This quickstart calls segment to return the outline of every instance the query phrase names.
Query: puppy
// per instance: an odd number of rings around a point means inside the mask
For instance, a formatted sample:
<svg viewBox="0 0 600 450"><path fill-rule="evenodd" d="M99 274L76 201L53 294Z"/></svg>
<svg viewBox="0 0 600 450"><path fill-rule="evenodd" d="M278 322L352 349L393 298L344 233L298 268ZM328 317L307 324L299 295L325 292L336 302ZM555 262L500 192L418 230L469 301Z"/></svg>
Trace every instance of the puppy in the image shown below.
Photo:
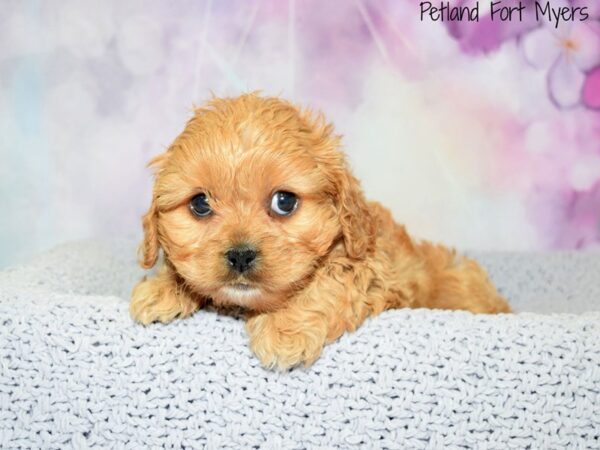
<svg viewBox="0 0 600 450"><path fill-rule="evenodd" d="M143 279L133 290L130 311L133 318L143 324L188 317L209 301L218 307L236 306L245 309L251 348L265 367L284 369L301 364L309 365L318 358L325 344L360 326L365 318L395 307L460 309L478 313L510 312L509 306L492 285L483 269L474 261L440 245L414 241L381 204L366 201L356 178L352 175L340 147L340 138L322 116L315 116L279 98L263 97L253 93L234 98L214 99L197 111L167 151L149 162L155 173L152 203L143 220L144 238L140 248L142 268L155 266L161 248L165 258L155 276Z"/></svg>

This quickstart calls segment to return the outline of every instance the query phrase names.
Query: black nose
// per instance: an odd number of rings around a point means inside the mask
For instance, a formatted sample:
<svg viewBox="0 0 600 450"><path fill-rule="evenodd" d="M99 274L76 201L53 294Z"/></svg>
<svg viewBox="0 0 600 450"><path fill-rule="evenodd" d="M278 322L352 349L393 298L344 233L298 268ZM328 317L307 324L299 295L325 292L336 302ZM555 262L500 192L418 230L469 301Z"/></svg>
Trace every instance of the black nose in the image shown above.
<svg viewBox="0 0 600 450"><path fill-rule="evenodd" d="M256 250L253 249L246 246L234 248L226 252L225 256L228 263L231 268L236 271L240 273L246 272L248 270L253 266L256 259L257 254Z"/></svg>

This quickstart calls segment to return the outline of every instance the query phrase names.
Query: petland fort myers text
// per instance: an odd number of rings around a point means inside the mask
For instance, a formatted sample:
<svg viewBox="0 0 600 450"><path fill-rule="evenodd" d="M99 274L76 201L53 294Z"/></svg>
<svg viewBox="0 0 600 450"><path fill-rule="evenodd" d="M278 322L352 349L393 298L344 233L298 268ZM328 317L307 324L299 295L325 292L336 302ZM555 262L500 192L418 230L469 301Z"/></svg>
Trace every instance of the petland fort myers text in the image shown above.
<svg viewBox="0 0 600 450"><path fill-rule="evenodd" d="M557 29L562 22L584 21L589 18L588 6L576 6L553 5L551 1L543 2L536 2L526 5L521 2L498 0L489 3L489 16L492 21L522 21L529 12L534 13L537 21L546 21L553 24ZM471 6L457 6L443 1L436 4L429 1L420 2L420 15L421 21L427 20L436 21L468 21L479 22L480 2L476 2Z"/></svg>

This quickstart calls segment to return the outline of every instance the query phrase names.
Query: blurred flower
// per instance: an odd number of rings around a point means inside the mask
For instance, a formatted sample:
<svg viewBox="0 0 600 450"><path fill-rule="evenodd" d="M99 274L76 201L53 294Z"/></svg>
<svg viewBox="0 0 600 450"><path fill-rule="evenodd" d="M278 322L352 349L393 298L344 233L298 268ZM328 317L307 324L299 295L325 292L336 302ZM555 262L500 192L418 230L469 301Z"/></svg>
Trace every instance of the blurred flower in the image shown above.
<svg viewBox="0 0 600 450"><path fill-rule="evenodd" d="M558 108L567 108L580 104L593 109L600 109L600 3L588 0L557 0L551 5L555 8L560 7L575 7L584 8L589 17L585 20L562 22L556 27L554 22L538 19L535 13L535 2L531 0L523 0L524 9L520 20L493 20L489 10L482 10L480 20L475 23L464 20L456 20L447 23L448 31L458 42L462 51L469 54L489 53L498 49L504 43L515 38L521 44L527 61L536 68L547 70L547 89L551 100ZM474 7L478 0L456 0L452 4L457 7ZM540 26L542 20L546 21Z"/></svg>
<svg viewBox="0 0 600 450"><path fill-rule="evenodd" d="M600 63L600 36L593 26L589 25L585 22L570 22L556 28L549 26L543 26L526 34L521 40L521 45L526 59L533 67L547 70L547 87L550 98L556 106L564 109L581 103L583 87L586 79L586 72Z"/></svg>
<svg viewBox="0 0 600 450"><path fill-rule="evenodd" d="M584 84L583 88L582 95L583 104L589 108L594 109L600 109L600 65L593 69L588 72Z"/></svg>
<svg viewBox="0 0 600 450"><path fill-rule="evenodd" d="M558 235L554 246L558 248L572 248L577 249L598 247L598 243L600 239L600 216L598 212L600 209L600 181L594 184L590 189L580 192L574 191L569 194L565 209L563 213L568 219L564 221L562 230Z"/></svg>
<svg viewBox="0 0 600 450"><path fill-rule="evenodd" d="M497 50L504 42L516 38L538 26L535 14L535 0L521 0L525 8L520 20L515 19L511 20L492 19L489 3L485 5L477 0L458 0L453 2L453 6L460 8L466 7L471 8L479 4L480 8L480 16L478 22L470 22L466 20L455 20L447 22L448 30L451 36L458 41L461 49L464 53L475 54L488 53Z"/></svg>

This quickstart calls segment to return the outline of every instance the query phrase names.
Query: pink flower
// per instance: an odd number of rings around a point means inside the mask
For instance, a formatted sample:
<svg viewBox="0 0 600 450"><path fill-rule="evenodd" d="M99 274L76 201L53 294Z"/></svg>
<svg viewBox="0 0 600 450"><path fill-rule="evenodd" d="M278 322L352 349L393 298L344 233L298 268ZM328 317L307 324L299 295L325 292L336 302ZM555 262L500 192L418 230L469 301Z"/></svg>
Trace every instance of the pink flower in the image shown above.
<svg viewBox="0 0 600 450"><path fill-rule="evenodd" d="M600 109L600 66L595 67L595 68L588 72L583 88L582 98L585 106L592 109Z"/></svg>
<svg viewBox="0 0 600 450"><path fill-rule="evenodd" d="M464 7L472 8L480 3L481 9L481 16L477 22L471 22L464 20L457 20L446 22L450 35L457 40L461 48L465 53L474 55L490 53L499 49L504 43L520 36L539 26L535 16L535 0L521 0L525 7L522 20L493 20L489 10L485 10L483 3L478 0L455 0L452 5L459 8Z"/></svg>
<svg viewBox="0 0 600 450"><path fill-rule="evenodd" d="M547 70L547 87L550 98L559 108L568 108L581 104L583 91L587 73L600 63L600 32L596 21L582 22L565 22L557 28L552 25L540 27L522 36L520 41L527 61L534 67Z"/></svg>

